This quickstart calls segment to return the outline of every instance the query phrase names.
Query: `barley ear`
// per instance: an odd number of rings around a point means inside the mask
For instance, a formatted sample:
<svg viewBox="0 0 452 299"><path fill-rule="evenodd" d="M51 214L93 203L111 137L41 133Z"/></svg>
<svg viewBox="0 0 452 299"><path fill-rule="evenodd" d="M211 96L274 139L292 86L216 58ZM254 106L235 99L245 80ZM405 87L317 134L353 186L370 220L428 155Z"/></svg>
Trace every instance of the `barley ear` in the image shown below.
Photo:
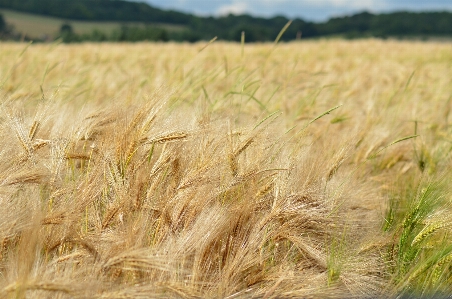
<svg viewBox="0 0 452 299"><path fill-rule="evenodd" d="M232 153L228 155L228 160L231 171L231 172L234 177L237 176L238 172L238 165L236 157L233 153Z"/></svg>
<svg viewBox="0 0 452 299"><path fill-rule="evenodd" d="M413 240L411 244L411 246L413 246L421 242L429 236L438 230L448 225L445 224L440 222L432 225L425 226Z"/></svg>

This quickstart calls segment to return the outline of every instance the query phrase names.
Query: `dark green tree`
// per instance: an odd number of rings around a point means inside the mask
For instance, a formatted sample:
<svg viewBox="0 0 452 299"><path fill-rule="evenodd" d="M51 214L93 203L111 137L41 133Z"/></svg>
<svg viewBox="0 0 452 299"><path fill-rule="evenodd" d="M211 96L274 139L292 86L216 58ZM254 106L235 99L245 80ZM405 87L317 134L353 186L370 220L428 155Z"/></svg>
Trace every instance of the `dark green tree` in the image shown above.
<svg viewBox="0 0 452 299"><path fill-rule="evenodd" d="M7 23L2 14L0 14L0 39L14 39L14 33L13 26Z"/></svg>
<svg viewBox="0 0 452 299"><path fill-rule="evenodd" d="M2 33L6 31L7 29L7 25L2 14L0 14L0 32Z"/></svg>
<svg viewBox="0 0 452 299"><path fill-rule="evenodd" d="M63 23L60 28L60 32L59 36L62 40L64 43L68 43L75 42L79 41L79 37L77 35L74 31L72 27L73 26L68 23Z"/></svg>

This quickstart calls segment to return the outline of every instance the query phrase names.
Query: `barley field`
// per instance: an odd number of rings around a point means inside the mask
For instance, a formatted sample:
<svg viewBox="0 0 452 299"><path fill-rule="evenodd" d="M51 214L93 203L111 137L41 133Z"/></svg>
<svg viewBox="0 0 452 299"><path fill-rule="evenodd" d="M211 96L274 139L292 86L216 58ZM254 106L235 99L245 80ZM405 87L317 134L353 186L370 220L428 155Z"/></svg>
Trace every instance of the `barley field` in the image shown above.
<svg viewBox="0 0 452 299"><path fill-rule="evenodd" d="M40 44L0 43L0 298L394 298L402 296L446 296L452 294L452 207L451 172L452 126L452 43L368 40L351 41L335 40L302 41L284 44L238 44L218 42L191 44Z"/></svg>

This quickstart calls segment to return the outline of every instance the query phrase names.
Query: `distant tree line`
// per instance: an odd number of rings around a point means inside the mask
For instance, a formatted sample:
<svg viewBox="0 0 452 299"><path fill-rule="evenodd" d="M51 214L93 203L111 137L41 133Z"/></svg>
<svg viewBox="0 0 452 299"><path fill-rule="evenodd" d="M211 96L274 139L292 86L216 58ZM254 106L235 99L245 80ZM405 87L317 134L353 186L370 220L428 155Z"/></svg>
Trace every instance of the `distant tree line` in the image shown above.
<svg viewBox="0 0 452 299"><path fill-rule="evenodd" d="M14 37L13 34L13 27L6 23L6 22L2 14L0 14L0 40L6 39L10 39Z"/></svg>
<svg viewBox="0 0 452 299"><path fill-rule="evenodd" d="M63 42L68 43L80 42L85 41L100 42L107 41L120 42L124 41L133 42L148 40L146 41L169 41L168 32L164 29L158 27L148 26L143 27L135 26L131 27L123 25L119 30L114 30L110 35L97 29L93 30L91 33L80 34L76 34L69 23L64 23L61 27L58 38L61 38Z"/></svg>
<svg viewBox="0 0 452 299"><path fill-rule="evenodd" d="M145 3L141 3L115 0L20 0L0 0L0 8L5 8L25 12L62 18L75 20L98 21L114 21L127 22L131 21L152 22L164 22L176 24L188 24L191 15L169 10L167 11L155 8Z"/></svg>
<svg viewBox="0 0 452 299"><path fill-rule="evenodd" d="M339 34L351 37L367 36L384 37L394 36L398 37L411 36L452 36L452 12L423 12L419 13L409 12L399 12L375 15L368 12L364 12L350 16L337 18L333 18L324 23L316 24L317 35L335 35Z"/></svg>
<svg viewBox="0 0 452 299"><path fill-rule="evenodd" d="M162 10L143 3L132 2L117 0L79 0L75 1L59 0L0 0L0 7L19 11L51 16L71 20L133 22L144 22L149 26L124 26L119 30L109 34L98 31L94 31L89 34L78 35L71 30L61 30L61 38L67 42L75 42L87 40L96 41L137 41L141 40L162 41L172 40L179 41L188 41L209 40L215 36L223 40L239 41L241 37L241 31L245 32L246 42L269 41L274 40L283 26L288 22L287 18L280 16L269 18L254 17L249 15L230 15L219 17L201 17L170 10ZM363 12L351 16L337 17L321 23L308 22L301 19L295 19L281 39L287 41L302 37L307 38L330 36L338 36L348 38L373 37L422 37L437 36L452 37L452 12L426 12L422 13L400 12L385 14L372 14L368 12ZM183 26L184 30L168 30L163 27L152 25L157 23L173 24Z"/></svg>

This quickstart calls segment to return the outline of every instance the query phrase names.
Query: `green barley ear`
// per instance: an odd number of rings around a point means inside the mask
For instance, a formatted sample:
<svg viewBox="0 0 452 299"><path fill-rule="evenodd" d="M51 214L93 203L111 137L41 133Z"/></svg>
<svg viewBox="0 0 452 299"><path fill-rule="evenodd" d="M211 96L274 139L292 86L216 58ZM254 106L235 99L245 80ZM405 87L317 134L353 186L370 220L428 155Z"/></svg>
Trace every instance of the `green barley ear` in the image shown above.
<svg viewBox="0 0 452 299"><path fill-rule="evenodd" d="M326 115L330 114L333 111L341 107L342 105L343 104L339 105L338 105L324 112L313 119L307 124L309 125Z"/></svg>
<svg viewBox="0 0 452 299"><path fill-rule="evenodd" d="M377 157L377 155L389 147L400 142L411 139L418 137L420 135L413 135L405 137L396 140L385 146L376 152L374 154L370 155L368 159L373 159Z"/></svg>
<svg viewBox="0 0 452 299"><path fill-rule="evenodd" d="M288 28L291 25L292 21L293 20L289 20L286 24L281 30L275 40L274 42L275 46L279 41L284 33Z"/></svg>
<svg viewBox="0 0 452 299"><path fill-rule="evenodd" d="M213 38L205 45L198 51L198 53L203 51L205 49L210 45L216 41L218 37L216 36Z"/></svg>
<svg viewBox="0 0 452 299"><path fill-rule="evenodd" d="M429 225L425 227L419 233L413 240L411 244L411 246L414 246L421 242L429 236L436 232L438 230L447 226L449 224L439 222L439 223Z"/></svg>

